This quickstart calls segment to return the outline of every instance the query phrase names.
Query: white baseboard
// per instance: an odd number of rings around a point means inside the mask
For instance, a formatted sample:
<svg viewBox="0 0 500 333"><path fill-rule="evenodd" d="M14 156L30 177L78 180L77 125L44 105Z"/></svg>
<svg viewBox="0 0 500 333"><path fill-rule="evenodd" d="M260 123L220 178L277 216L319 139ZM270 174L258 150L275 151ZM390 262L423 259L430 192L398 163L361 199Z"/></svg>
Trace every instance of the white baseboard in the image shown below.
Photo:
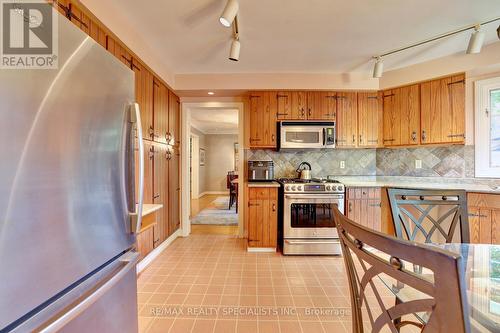
<svg viewBox="0 0 500 333"><path fill-rule="evenodd" d="M137 264L137 274L141 273L148 265L152 263L152 261L158 257L173 241L181 235L181 229L179 229L176 231L162 243L156 248L152 251Z"/></svg>
<svg viewBox="0 0 500 333"><path fill-rule="evenodd" d="M229 190L227 191L206 191L199 194L198 199L205 195L228 195L229 197Z"/></svg>
<svg viewBox="0 0 500 333"><path fill-rule="evenodd" d="M258 252L263 253L276 252L276 248L262 248L252 247L248 247L247 250L247 252Z"/></svg>

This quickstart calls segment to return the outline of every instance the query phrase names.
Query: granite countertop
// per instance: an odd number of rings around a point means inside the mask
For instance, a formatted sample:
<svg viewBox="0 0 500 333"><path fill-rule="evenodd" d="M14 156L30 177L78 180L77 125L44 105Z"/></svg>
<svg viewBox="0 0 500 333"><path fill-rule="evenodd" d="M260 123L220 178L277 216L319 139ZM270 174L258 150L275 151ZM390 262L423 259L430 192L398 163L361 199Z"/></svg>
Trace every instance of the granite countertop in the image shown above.
<svg viewBox="0 0 500 333"><path fill-rule="evenodd" d="M281 186L278 182L274 181L270 181L268 182L248 182L248 187L250 188L267 187L279 187Z"/></svg>
<svg viewBox="0 0 500 333"><path fill-rule="evenodd" d="M374 177L359 177L351 176L349 177L336 177L347 187L394 187L405 188L428 189L457 189L464 190L468 192L476 192L483 193L500 194L500 180L496 181L485 181L471 178L469 179L439 178L433 177L400 177L396 176Z"/></svg>

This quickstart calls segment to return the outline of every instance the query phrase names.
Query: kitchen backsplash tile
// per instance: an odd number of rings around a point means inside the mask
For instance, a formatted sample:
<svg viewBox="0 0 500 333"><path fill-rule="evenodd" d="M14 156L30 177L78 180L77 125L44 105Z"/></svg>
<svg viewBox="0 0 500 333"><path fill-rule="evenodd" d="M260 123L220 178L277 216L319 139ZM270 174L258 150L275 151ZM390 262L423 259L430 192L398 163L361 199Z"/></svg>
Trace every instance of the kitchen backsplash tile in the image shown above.
<svg viewBox="0 0 500 333"><path fill-rule="evenodd" d="M274 161L274 173L276 178L285 177L294 177L297 175L295 171L300 163L304 161L310 163L312 168L312 176L316 177L330 175L351 175L376 176L376 149L336 149L334 150L324 149L322 150L298 151L279 152L271 150L247 150L247 160L270 160ZM345 162L345 168L341 169L340 164L341 160Z"/></svg>
<svg viewBox="0 0 500 333"><path fill-rule="evenodd" d="M468 178L474 177L474 146L458 146L432 147L400 148L390 149L386 148L380 149L348 149L297 151L278 152L271 150L246 150L247 159L264 160L273 160L275 164L275 177L292 177L296 176L295 170L301 162L305 161L310 163L312 167L312 173L314 177L330 175L349 176L392 176L425 177ZM422 168L415 169L415 160L422 160ZM340 161L345 161L345 168L340 168Z"/></svg>

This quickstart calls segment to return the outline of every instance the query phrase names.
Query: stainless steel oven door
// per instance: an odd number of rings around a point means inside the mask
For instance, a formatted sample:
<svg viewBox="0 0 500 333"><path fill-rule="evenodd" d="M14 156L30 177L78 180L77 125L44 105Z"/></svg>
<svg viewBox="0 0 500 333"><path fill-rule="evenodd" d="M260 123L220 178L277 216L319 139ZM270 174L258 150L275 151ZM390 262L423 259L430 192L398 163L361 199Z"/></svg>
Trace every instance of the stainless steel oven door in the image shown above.
<svg viewBox="0 0 500 333"><path fill-rule="evenodd" d="M285 194L284 205L284 218L283 222L284 230L284 238L295 238L299 239L310 238L338 238L338 233L333 218L332 210L335 206L344 214L344 194Z"/></svg>
<svg viewBox="0 0 500 333"><path fill-rule="evenodd" d="M324 126L311 126L291 125L281 126L280 139L280 148L321 148L325 147L324 138Z"/></svg>

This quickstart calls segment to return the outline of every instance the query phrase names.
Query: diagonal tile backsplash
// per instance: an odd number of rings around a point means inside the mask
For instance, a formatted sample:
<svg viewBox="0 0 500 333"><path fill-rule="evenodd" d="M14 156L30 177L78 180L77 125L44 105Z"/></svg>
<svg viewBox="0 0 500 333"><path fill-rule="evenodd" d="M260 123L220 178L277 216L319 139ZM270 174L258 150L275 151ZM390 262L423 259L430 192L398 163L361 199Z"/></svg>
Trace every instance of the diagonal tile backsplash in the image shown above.
<svg viewBox="0 0 500 333"><path fill-rule="evenodd" d="M295 170L301 162L305 161L310 163L312 167L312 175L315 177L331 175L356 176L396 176L474 178L474 146L458 146L432 147L402 148L390 149L386 148L380 149L346 149L293 151L279 152L271 150L246 150L247 160L273 160L275 164L275 178L296 176ZM422 160L422 168L415 169L415 160ZM345 161L345 168L340 168L340 161Z"/></svg>

